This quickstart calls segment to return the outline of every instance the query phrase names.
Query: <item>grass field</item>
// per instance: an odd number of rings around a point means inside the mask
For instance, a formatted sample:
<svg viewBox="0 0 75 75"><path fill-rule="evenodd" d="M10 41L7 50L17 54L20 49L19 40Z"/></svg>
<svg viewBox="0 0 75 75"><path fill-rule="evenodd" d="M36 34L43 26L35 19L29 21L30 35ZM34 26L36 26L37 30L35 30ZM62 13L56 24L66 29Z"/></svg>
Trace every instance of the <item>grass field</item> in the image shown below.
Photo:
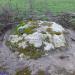
<svg viewBox="0 0 75 75"><path fill-rule="evenodd" d="M31 6L33 6L33 10L36 10L40 12L43 11L50 10L52 12L56 13L61 12L65 12L63 11L68 12L75 12L75 0L32 0L33 5ZM4 7L5 5L5 7L8 6L9 3L9 6L12 6L10 7L14 9L19 8L20 11L25 11L29 10L29 0L0 0L0 8ZM10 3L10 1L11 1L11 2Z"/></svg>

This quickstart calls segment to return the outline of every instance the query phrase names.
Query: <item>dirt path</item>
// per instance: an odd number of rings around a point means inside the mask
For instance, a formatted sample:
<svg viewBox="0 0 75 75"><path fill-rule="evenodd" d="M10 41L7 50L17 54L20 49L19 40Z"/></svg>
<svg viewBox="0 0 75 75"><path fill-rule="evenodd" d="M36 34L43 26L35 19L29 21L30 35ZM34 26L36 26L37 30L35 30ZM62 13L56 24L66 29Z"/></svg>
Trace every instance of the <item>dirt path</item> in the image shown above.
<svg viewBox="0 0 75 75"><path fill-rule="evenodd" d="M20 69L25 67L25 65L29 66L32 71L32 75L37 75L35 74L38 70L39 69L46 70L44 71L51 73L51 75L56 75L56 71L57 73L60 69L61 70L61 74L59 75L63 74L61 75L70 75L67 73L71 73L75 71L75 41L73 40L75 38L74 36L73 38L72 40L72 35L73 37L75 34L75 32L73 31L71 31L69 30L72 41L71 42L71 49L67 51L61 51L63 52L59 51L55 52L52 54L45 57L43 57L37 60L29 60L18 58L17 54L12 53L10 49L5 45L5 41L4 40L1 44L0 42L0 66L7 68L6 71L13 75L15 75L15 70ZM5 40L8 35L6 34L4 38ZM62 72L65 71L64 73Z"/></svg>

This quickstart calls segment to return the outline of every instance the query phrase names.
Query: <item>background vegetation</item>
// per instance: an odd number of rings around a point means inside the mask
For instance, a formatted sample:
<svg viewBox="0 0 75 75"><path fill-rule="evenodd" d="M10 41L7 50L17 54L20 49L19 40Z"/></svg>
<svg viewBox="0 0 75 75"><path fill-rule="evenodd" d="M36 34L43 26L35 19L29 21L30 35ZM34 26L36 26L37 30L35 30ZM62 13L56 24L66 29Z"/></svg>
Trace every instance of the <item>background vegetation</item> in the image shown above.
<svg viewBox="0 0 75 75"><path fill-rule="evenodd" d="M45 20L49 20L53 19L51 18L52 15L56 20L55 16L59 15L59 13L64 12L73 12L71 13L75 12L75 0L0 0L0 33L5 31L5 29L9 29L9 28L13 26L11 25L15 25L15 22L25 19L26 20L33 17L31 16L33 16L37 19ZM73 21L73 26L75 26L74 23L75 25L75 18ZM54 18L53 21L55 21ZM64 25L61 23L60 23L60 24ZM50 19L48 18L50 18L52 19Z"/></svg>
<svg viewBox="0 0 75 75"><path fill-rule="evenodd" d="M10 6L8 7L13 9L11 10L18 10L20 14L24 13L25 14L29 14L26 12L31 11L28 9L31 9L31 7L30 7L32 3L32 9L32 10L36 12L38 12L38 14L43 14L43 12L47 11L51 11L53 13L65 12L63 11L68 12L75 12L75 0L0 0L0 9L4 8L5 7L6 7Z"/></svg>

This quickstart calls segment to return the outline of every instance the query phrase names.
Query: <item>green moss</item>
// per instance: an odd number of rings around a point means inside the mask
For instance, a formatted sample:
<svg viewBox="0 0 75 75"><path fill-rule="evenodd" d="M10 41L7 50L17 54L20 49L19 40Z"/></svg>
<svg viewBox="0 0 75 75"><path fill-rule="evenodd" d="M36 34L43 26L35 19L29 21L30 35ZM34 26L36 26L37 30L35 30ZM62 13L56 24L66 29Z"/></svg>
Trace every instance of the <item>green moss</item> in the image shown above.
<svg viewBox="0 0 75 75"><path fill-rule="evenodd" d="M41 57L43 57L41 56L45 54L44 51L40 50L39 50L36 48L32 46L28 46L27 48L23 49L19 49L20 54L21 53L24 53L24 55L28 56L32 59L37 59Z"/></svg>
<svg viewBox="0 0 75 75"><path fill-rule="evenodd" d="M47 32L51 34L52 36L54 33L51 28L47 28Z"/></svg>
<svg viewBox="0 0 75 75"><path fill-rule="evenodd" d="M53 32L53 34L59 35L63 34L60 32Z"/></svg>
<svg viewBox="0 0 75 75"><path fill-rule="evenodd" d="M30 55L30 58L35 59L40 58L43 54L44 56L44 52L40 51L35 51L37 50L33 51L32 51Z"/></svg>
<svg viewBox="0 0 75 75"><path fill-rule="evenodd" d="M11 30L11 34L14 34L21 35L21 34L18 30L19 27L26 25L27 24L23 21L21 21L16 27Z"/></svg>
<svg viewBox="0 0 75 75"><path fill-rule="evenodd" d="M5 41L7 42L5 43L10 49L10 50L14 51L18 50L18 45L19 44L15 43L14 44L9 41Z"/></svg>
<svg viewBox="0 0 75 75"><path fill-rule="evenodd" d="M34 32L34 28L36 28L35 24L34 26L32 26L24 30L24 33L28 34L32 34Z"/></svg>
<svg viewBox="0 0 75 75"><path fill-rule="evenodd" d="M61 35L61 32L55 32L51 30L53 29L49 28L48 27L47 32L48 32L53 35L53 34L60 35Z"/></svg>
<svg viewBox="0 0 75 75"><path fill-rule="evenodd" d="M35 48L33 45L29 45L28 47L24 49L22 48L18 48L18 43L16 43L12 44L10 41L6 41L6 45L13 51L17 51L16 50L21 54L22 53L26 56L28 56L32 59L37 59L41 57L43 57L41 56L45 54L45 52L40 49Z"/></svg>
<svg viewBox="0 0 75 75"><path fill-rule="evenodd" d="M21 21L18 25L17 27L23 26L27 24L23 21Z"/></svg>
<svg viewBox="0 0 75 75"><path fill-rule="evenodd" d="M38 75L46 75L45 72L46 71L39 70L38 73Z"/></svg>
<svg viewBox="0 0 75 75"><path fill-rule="evenodd" d="M36 26L34 25L25 29L24 28L22 32L21 32L17 29L21 26L20 25L18 26L17 27L13 29L13 34L15 34L20 35L24 33L28 34L32 34L34 32L34 28L36 28Z"/></svg>
<svg viewBox="0 0 75 75"><path fill-rule="evenodd" d="M27 66L26 68L25 68L22 70L16 72L16 75L31 75L31 72Z"/></svg>
<svg viewBox="0 0 75 75"><path fill-rule="evenodd" d="M52 32L52 29L51 28L47 28L47 32Z"/></svg>
<svg viewBox="0 0 75 75"><path fill-rule="evenodd" d="M52 30L51 28L47 28L47 32L48 32L53 35L53 34L60 35L61 35L61 32L57 32L53 31Z"/></svg>
<svg viewBox="0 0 75 75"><path fill-rule="evenodd" d="M28 28L24 30L24 33L28 34L32 34L33 32L34 31L30 28Z"/></svg>

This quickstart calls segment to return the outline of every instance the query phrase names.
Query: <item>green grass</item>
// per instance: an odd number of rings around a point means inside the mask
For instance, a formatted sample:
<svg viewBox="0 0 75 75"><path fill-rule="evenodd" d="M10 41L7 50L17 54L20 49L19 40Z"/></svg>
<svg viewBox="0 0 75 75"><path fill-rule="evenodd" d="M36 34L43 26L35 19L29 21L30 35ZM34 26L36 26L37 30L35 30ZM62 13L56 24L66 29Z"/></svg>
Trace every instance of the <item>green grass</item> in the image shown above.
<svg viewBox="0 0 75 75"><path fill-rule="evenodd" d="M47 9L51 11L52 12L56 13L61 12L65 12L63 11L68 12L73 12L71 11L75 12L75 0L32 0L33 4L32 7L33 5L33 9L39 11L38 14L41 13L39 14L44 13L42 12L47 10ZM19 8L19 11L28 11L29 9L29 0L12 0L10 1L12 2L8 2L11 0L4 0L0 0L0 8L4 6L7 6L8 4L9 3L9 7L10 6L14 9Z"/></svg>

